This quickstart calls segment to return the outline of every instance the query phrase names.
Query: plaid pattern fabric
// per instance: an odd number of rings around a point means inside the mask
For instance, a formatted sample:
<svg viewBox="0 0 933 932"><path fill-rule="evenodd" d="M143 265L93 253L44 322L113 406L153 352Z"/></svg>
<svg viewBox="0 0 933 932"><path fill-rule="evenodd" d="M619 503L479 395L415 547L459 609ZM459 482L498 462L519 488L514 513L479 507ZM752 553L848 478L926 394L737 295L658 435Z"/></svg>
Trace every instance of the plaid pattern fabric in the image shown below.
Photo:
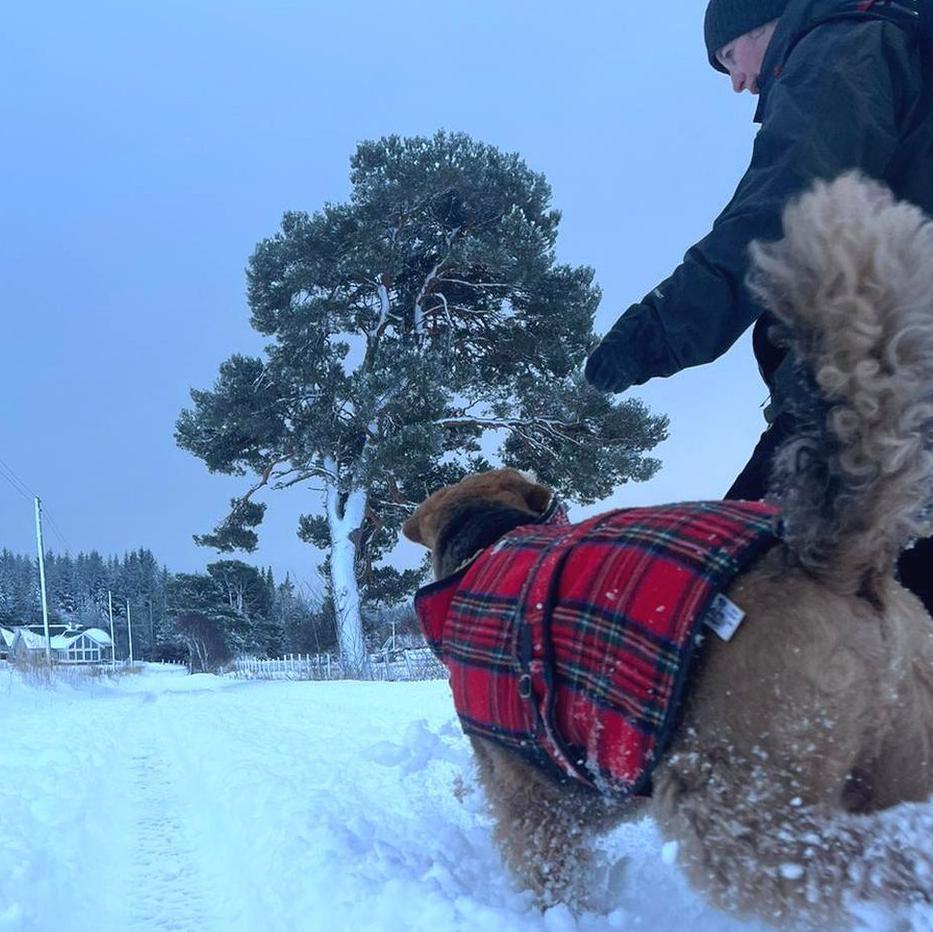
<svg viewBox="0 0 933 932"><path fill-rule="evenodd" d="M775 508L755 502L713 502L613 511L574 525L548 523L519 527L482 552L466 569L418 591L414 605L429 644L448 668L455 706L465 731L510 746L564 780L577 780L596 790L630 794L642 793L674 726L700 624L711 603L749 563L774 542Z"/></svg>

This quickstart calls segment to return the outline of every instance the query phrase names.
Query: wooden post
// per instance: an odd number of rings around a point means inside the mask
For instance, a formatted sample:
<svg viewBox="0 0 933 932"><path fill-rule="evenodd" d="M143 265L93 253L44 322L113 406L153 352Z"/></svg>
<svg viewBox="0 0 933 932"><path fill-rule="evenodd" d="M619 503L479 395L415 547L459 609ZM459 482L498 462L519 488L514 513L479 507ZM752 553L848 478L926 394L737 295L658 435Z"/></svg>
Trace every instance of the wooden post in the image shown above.
<svg viewBox="0 0 933 932"><path fill-rule="evenodd" d="M129 654L129 660L131 668L134 666L134 657L132 639L132 628L129 599L127 597L126 602L127 618L128 632Z"/></svg>
<svg viewBox="0 0 933 932"><path fill-rule="evenodd" d="M42 536L41 515L41 500L36 496L35 501L35 514L40 581L41 601L45 639L45 649L47 664L51 667L51 653L45 573L44 562L44 549Z"/></svg>
<svg viewBox="0 0 933 932"><path fill-rule="evenodd" d="M110 625L110 630L112 645L112 661L111 665L113 669L116 665L115 650L115 641L113 617L112 598L111 590L108 590L108 609Z"/></svg>

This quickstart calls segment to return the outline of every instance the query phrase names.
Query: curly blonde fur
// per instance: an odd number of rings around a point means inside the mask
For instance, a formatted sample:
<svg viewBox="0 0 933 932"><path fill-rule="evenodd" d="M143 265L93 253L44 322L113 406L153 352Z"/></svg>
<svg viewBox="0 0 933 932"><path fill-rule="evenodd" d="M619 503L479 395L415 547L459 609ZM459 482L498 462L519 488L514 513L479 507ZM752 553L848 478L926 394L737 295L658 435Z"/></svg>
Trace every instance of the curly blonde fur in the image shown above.
<svg viewBox="0 0 933 932"><path fill-rule="evenodd" d="M752 246L754 292L784 325L786 343L814 380L828 408L807 431L789 440L775 458L774 487L786 520L785 540L801 563L844 591L874 593L910 540L930 534L933 477L933 224L915 206L896 202L888 190L851 173L830 184L821 183L785 210L782 241Z"/></svg>

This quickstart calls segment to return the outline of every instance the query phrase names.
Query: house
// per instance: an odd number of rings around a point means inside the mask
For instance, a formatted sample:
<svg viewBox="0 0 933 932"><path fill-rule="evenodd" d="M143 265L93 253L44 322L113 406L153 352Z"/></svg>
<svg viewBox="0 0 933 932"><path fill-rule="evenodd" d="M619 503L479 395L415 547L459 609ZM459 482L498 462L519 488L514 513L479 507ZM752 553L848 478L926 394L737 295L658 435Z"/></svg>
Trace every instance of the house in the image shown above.
<svg viewBox="0 0 933 932"><path fill-rule="evenodd" d="M0 626L0 661L9 659L11 649L15 633L13 629Z"/></svg>
<svg viewBox="0 0 933 932"><path fill-rule="evenodd" d="M111 661L113 645L109 634L98 628L86 628L68 635L60 636L62 654L58 657L60 663L98 663Z"/></svg>
<svg viewBox="0 0 933 932"><path fill-rule="evenodd" d="M58 625L49 627L51 656L54 662L65 664L85 664L107 662L111 660L113 646L109 635L101 629ZM21 659L25 660L35 657L44 657L46 646L46 638L42 626L29 626L12 629L14 634L9 650L12 659Z"/></svg>

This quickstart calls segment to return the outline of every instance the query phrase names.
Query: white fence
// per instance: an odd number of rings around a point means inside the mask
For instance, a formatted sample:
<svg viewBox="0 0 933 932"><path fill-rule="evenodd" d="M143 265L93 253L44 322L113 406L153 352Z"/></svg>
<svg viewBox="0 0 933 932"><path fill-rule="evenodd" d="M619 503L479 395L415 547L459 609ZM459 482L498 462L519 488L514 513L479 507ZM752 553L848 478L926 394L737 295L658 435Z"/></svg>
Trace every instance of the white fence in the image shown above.
<svg viewBox="0 0 933 932"><path fill-rule="evenodd" d="M252 679L299 680L337 680L346 678L339 658L326 654L290 654L284 657L273 659L261 659L250 657L236 658L230 675L240 678ZM447 670L436 658L429 648L415 648L392 653L382 652L368 656L367 678L372 680L395 681L415 681L447 678Z"/></svg>

